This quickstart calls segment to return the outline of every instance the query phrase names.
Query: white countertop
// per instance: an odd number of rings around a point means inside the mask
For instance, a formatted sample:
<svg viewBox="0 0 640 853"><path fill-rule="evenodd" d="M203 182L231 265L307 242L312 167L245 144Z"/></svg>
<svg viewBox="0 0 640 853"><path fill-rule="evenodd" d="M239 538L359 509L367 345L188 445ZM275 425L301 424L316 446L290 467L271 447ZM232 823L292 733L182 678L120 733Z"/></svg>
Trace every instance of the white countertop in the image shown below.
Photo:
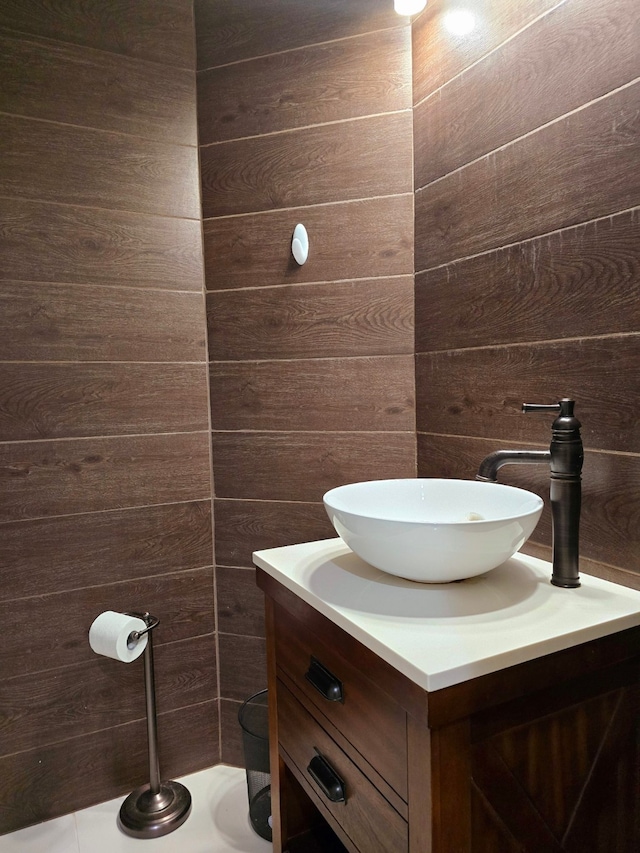
<svg viewBox="0 0 640 853"><path fill-rule="evenodd" d="M423 584L404 580L381 572L360 559L338 538L258 551L253 556L256 565L420 686L431 692L635 626L640 625L640 592L583 574L579 589L562 589L550 585L551 564L519 553L496 569L473 579L447 584Z"/></svg>

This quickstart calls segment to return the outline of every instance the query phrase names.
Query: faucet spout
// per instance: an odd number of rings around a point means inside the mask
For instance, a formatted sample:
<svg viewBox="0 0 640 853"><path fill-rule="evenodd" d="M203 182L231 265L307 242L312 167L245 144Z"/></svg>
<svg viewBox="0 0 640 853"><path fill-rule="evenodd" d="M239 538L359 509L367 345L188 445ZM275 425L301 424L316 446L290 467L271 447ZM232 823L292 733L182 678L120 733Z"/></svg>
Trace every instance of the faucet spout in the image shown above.
<svg viewBox="0 0 640 853"><path fill-rule="evenodd" d="M550 497L553 527L553 569L551 584L562 587L573 588L580 586L579 571L579 526L581 506L581 473L583 461L583 447L580 432L580 422L573 415L574 400L564 399L557 404L549 405L523 404L522 412L541 411L553 411L559 413L552 426L552 437L549 451L521 450L499 450L490 454L481 462L476 479L488 482L497 482L497 471L506 463L548 463L550 467Z"/></svg>
<svg viewBox="0 0 640 853"><path fill-rule="evenodd" d="M481 463L478 472L476 476L476 480L489 482L497 482L497 472L503 465L511 463L531 463L550 462L551 456L550 451L518 450L498 450L488 455Z"/></svg>

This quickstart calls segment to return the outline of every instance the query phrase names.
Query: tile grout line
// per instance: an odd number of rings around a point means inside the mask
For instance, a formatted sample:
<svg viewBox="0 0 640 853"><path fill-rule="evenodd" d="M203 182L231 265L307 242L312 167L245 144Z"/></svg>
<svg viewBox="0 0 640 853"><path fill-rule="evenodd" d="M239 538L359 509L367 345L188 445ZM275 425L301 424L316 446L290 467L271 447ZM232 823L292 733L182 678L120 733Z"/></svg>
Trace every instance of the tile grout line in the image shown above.
<svg viewBox="0 0 640 853"><path fill-rule="evenodd" d="M571 231L584 230L591 226L611 220L618 217L640 215L640 207L634 206L573 224L564 225L549 231L515 240L509 243L493 246L471 254L451 259L431 267L427 267L417 271L415 276L420 276L472 260L485 256L534 243L538 241L546 240Z"/></svg>
<svg viewBox="0 0 640 853"><path fill-rule="evenodd" d="M121 290L137 292L142 294L148 292L186 295L191 296L200 296L200 289L180 289L157 286L115 284L111 281L104 283L100 280L78 282L63 280L45 280L13 278L0 279L0 291L4 286L17 284L24 285L34 285L42 289L51 288L57 288L86 289L99 292L103 290Z"/></svg>
<svg viewBox="0 0 640 853"><path fill-rule="evenodd" d="M118 60L122 59L126 62L148 64L165 69L185 73L194 73L194 69L179 65L175 65L126 53L119 52L78 42L67 41L63 38L42 35L13 27L0 27L0 35L15 41L24 41L36 44L43 42L52 46L62 45L67 48L104 54Z"/></svg>
<svg viewBox="0 0 640 853"><path fill-rule="evenodd" d="M0 110L0 116L4 116L25 121L30 121L67 128L82 131L87 131L91 133L105 133L113 136L124 137L128 139L135 139L149 143L152 142L159 146L167 148L173 147L182 148L186 148L193 151L197 150L197 142L193 143L183 143L172 140L159 142L156 136L148 137L124 131L98 127L94 125L84 125L31 115Z"/></svg>
<svg viewBox="0 0 640 853"><path fill-rule="evenodd" d="M502 41L497 45L457 73L413 105L414 110L419 107L431 98L438 94L450 84L463 76L494 54L502 50L507 44L520 36L532 27L564 5L568 0L559 0L556 5L541 13Z"/></svg>
<svg viewBox="0 0 640 853"><path fill-rule="evenodd" d="M205 236L207 232L206 224L210 222L215 223L219 220L226 220L235 218L265 215L274 215L297 211L303 211L325 207L363 203L388 199L395 199L402 198L413 199L414 191L402 191L378 195L339 199L312 203L311 204L269 208L235 213L229 213L203 217Z"/></svg>
<svg viewBox="0 0 640 853"><path fill-rule="evenodd" d="M415 195L428 191L434 186L460 173L464 170L484 160L488 160L498 154L547 129L552 126L560 123L571 117L588 109L597 104L615 96L624 90L632 88L640 83L640 76L615 88L608 92L562 114L504 143L489 151L484 153L440 176L422 186L415 188Z"/></svg>
<svg viewBox="0 0 640 853"><path fill-rule="evenodd" d="M90 510L79 512L60 513L53 515L36 516L0 521L0 532L3 525L20 524L25 524L42 521L51 521L59 519L74 518L81 516L86 516L113 513L126 513L130 511L142 511L150 509L155 509L159 507L178 506L193 504L205 503L210 501L211 497L202 497L171 501L167 501L160 503L155 503L136 504L124 506L108 507L102 509Z"/></svg>
<svg viewBox="0 0 640 853"><path fill-rule="evenodd" d="M140 439L165 438L179 436L191 436L206 435L210 432L207 426L194 430L181 430L157 432L137 433L107 434L51 437L44 437L24 439L12 439L0 441L0 447L19 445L30 445L42 443L59 443L97 441L109 441L127 439ZM192 500L201 500L206 498L196 498Z"/></svg>
<svg viewBox="0 0 640 853"><path fill-rule="evenodd" d="M390 273L386 275L374 275L334 279L321 279L310 281L293 281L281 283L261 284L236 287L217 288L205 291L207 296L214 296L220 293L244 293L256 291L275 290L282 288L324 286L330 285L361 284L368 282L380 282L394 280L413 279L413 271L402 272Z"/></svg>
<svg viewBox="0 0 640 853"><path fill-rule="evenodd" d="M207 66L196 70L196 74L204 74L208 72L230 67L262 60L277 56L324 47L328 45L350 41L356 39L364 38L404 28L402 24L395 24L394 26L386 27L375 30L340 37L284 49L270 53L247 57L212 66Z"/></svg>
<svg viewBox="0 0 640 853"><path fill-rule="evenodd" d="M73 819L73 824L75 835L76 845L78 853L83 853L80 847L80 838L77 817L79 810L77 810L72 813Z"/></svg>
<svg viewBox="0 0 640 853"><path fill-rule="evenodd" d="M141 716L122 721L113 725L85 732L78 735L70 735L61 739L48 742L47 747L51 746L55 747L63 744L88 738L98 734L108 732L146 722L146 712ZM186 710L213 703L218 701L214 698L198 700L187 705L181 705L157 713L158 718L179 713ZM1 758L8 758L33 752L38 748L31 747L6 754Z"/></svg>
<svg viewBox="0 0 640 853"><path fill-rule="evenodd" d="M416 358L459 354L479 351L509 349L520 347L537 347L542 349L548 346L555 346L560 345L604 340L605 341L640 337L640 332L633 331L629 332L617 332L556 338L551 338L504 342L463 347L453 347L448 349L420 350L415 352Z"/></svg>
<svg viewBox="0 0 640 853"><path fill-rule="evenodd" d="M331 120L305 125L296 126L262 133L257 133L239 137L204 143L199 146L200 150L212 148L218 146L258 139L269 138L286 134L293 134L298 132L354 122L366 121L381 118L388 116L408 115L413 116L413 110L409 107L400 109L382 112Z"/></svg>
<svg viewBox="0 0 640 853"><path fill-rule="evenodd" d="M0 193L0 200L25 204L44 205L60 208L70 208L83 211L88 210L117 215L122 214L134 217L151 217L157 219L175 220L194 223L200 223L200 216L185 216L154 211L117 207L103 207L93 204L64 201L54 201L50 199L33 197L24 195Z"/></svg>

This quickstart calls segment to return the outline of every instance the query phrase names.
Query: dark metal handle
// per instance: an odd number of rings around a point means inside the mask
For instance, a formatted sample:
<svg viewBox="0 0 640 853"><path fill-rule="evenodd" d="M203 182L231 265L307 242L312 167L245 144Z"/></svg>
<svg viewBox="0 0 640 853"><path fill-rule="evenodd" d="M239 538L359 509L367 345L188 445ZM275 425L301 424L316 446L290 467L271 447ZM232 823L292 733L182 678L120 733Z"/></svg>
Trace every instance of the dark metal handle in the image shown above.
<svg viewBox="0 0 640 853"><path fill-rule="evenodd" d="M546 412L559 413L559 416L554 423L554 427L559 428L568 429L580 427L580 423L574 416L575 400L567 398L562 398L557 404L540 404L522 403L522 410L524 413L535 412Z"/></svg>
<svg viewBox="0 0 640 853"><path fill-rule="evenodd" d="M522 410L524 413L533 412L559 412L561 407L559 403L553 404L536 404L522 403Z"/></svg>
<svg viewBox="0 0 640 853"><path fill-rule="evenodd" d="M327 700L333 702L343 702L343 689L342 682L337 678L313 656L311 656L309 669L304 676L321 694Z"/></svg>
<svg viewBox="0 0 640 853"><path fill-rule="evenodd" d="M308 766L307 771L318 785L329 800L336 803L342 803L346 802L345 791L345 786L343 781L325 758L318 753L311 761Z"/></svg>

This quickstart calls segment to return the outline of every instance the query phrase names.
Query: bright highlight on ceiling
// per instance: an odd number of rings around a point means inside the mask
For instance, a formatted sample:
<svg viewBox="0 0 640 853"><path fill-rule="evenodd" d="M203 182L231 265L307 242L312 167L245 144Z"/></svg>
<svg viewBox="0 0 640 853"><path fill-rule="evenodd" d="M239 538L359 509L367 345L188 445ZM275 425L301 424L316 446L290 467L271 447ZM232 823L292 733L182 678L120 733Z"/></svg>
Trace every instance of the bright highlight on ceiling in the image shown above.
<svg viewBox="0 0 640 853"><path fill-rule="evenodd" d="M426 0L394 0L394 8L397 13L401 15L408 16L414 15L423 10L426 5Z"/></svg>
<svg viewBox="0 0 640 853"><path fill-rule="evenodd" d="M458 36L462 36L466 35L473 30L476 24L476 17L471 11L464 9L452 9L445 14L443 18L443 23L446 29L454 35Z"/></svg>

